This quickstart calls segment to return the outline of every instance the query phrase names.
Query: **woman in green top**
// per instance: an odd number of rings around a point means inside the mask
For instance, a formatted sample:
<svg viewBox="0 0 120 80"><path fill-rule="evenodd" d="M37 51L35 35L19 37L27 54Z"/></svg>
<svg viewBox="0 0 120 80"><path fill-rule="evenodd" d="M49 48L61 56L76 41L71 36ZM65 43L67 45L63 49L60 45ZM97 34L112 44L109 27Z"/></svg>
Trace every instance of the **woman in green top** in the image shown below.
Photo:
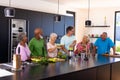
<svg viewBox="0 0 120 80"><path fill-rule="evenodd" d="M30 40L29 47L31 51L31 56L34 57L45 57L47 54L45 43L45 42L42 36L41 37L42 33L42 30L40 28L36 28L34 31L34 33L35 37L34 37Z"/></svg>

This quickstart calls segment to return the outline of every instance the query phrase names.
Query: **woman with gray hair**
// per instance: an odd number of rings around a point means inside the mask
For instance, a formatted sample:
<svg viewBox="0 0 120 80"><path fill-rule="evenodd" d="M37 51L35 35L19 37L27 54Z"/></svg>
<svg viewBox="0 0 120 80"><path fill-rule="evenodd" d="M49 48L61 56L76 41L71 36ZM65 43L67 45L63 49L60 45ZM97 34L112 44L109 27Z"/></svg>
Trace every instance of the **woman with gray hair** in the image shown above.
<svg viewBox="0 0 120 80"><path fill-rule="evenodd" d="M30 59L30 53L31 53L27 44L27 38L26 34L22 32L22 34L21 32L18 36L19 42L16 49L16 54L20 54L21 56L21 61L25 61Z"/></svg>
<svg viewBox="0 0 120 80"><path fill-rule="evenodd" d="M55 42L57 38L57 34L55 33L51 33L50 36L49 42L47 44L48 57L53 57L51 58L56 57L57 57L57 52L58 52L56 43Z"/></svg>

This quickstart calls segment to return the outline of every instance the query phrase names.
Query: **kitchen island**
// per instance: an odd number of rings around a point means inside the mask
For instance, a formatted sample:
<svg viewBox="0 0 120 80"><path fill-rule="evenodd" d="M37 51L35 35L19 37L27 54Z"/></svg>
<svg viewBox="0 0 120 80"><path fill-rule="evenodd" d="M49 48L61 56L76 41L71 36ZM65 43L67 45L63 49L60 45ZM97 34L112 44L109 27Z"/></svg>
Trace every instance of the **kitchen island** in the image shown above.
<svg viewBox="0 0 120 80"><path fill-rule="evenodd" d="M14 74L15 75L5 77L1 77L0 80L120 80L120 58L115 58L111 57L99 56L101 55L94 57L90 56L88 60L89 61L85 61L83 60L79 57L75 59L71 60L68 60L64 62L51 63L47 65L30 64L24 66L26 67L22 70L20 71L15 72L10 70L12 69L9 68L5 68L8 66L2 65L1 63L0 68L7 69L9 71L13 72Z"/></svg>

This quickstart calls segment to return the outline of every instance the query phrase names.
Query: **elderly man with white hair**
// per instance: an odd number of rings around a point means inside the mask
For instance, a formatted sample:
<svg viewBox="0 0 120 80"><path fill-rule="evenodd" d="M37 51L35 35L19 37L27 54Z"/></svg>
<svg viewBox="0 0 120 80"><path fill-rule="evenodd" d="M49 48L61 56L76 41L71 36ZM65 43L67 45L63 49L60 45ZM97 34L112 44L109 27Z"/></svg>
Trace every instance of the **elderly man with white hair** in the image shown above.
<svg viewBox="0 0 120 80"><path fill-rule="evenodd" d="M58 52L56 43L55 42L57 38L57 34L55 33L51 33L50 36L49 42L47 44L48 57L53 57L51 58L56 57L57 57L57 52Z"/></svg>

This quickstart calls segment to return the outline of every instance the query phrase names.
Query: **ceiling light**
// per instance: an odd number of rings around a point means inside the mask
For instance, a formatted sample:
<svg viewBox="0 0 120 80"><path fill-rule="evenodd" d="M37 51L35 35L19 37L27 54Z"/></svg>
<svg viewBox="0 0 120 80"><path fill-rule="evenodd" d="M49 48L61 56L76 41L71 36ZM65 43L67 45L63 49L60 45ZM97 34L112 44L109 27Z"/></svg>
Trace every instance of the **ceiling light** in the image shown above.
<svg viewBox="0 0 120 80"><path fill-rule="evenodd" d="M58 1L58 5L57 16L56 14L54 18L55 22L57 22L61 21L61 17L62 18L60 14L59 16L59 0Z"/></svg>
<svg viewBox="0 0 120 80"><path fill-rule="evenodd" d="M85 26L91 26L92 21L90 19L89 21L90 11L90 0L88 0L88 20L85 21Z"/></svg>
<svg viewBox="0 0 120 80"><path fill-rule="evenodd" d="M11 0L9 0L9 7L8 7L4 9L4 13L5 17L15 17L15 9L11 7Z"/></svg>

